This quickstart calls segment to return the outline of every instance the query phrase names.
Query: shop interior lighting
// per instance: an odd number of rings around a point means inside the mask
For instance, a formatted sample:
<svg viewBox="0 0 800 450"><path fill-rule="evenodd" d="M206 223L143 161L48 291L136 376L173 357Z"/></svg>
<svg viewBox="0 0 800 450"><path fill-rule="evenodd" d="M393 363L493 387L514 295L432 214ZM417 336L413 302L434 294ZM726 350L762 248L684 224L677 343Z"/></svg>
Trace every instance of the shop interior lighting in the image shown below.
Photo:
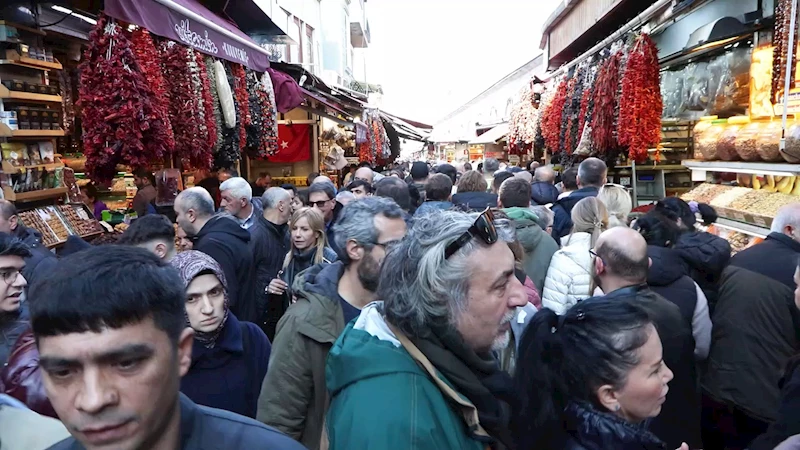
<svg viewBox="0 0 800 450"><path fill-rule="evenodd" d="M51 5L51 9L77 18L82 20L92 25L96 25L97 21L94 19L84 15L77 13L70 9L57 5Z"/></svg>

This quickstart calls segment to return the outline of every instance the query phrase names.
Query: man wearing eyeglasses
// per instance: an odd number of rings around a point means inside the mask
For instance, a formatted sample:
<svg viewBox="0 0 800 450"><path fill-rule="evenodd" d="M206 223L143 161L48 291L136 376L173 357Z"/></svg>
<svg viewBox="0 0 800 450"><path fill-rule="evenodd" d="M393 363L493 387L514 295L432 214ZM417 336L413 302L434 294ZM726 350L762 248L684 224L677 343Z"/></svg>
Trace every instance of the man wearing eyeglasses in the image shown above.
<svg viewBox="0 0 800 450"><path fill-rule="evenodd" d="M505 349L509 345L512 321L516 320L517 309L528 302L524 287L516 277L514 256L508 244L514 240L514 232L508 220L496 220L489 209L480 215L443 210L418 217L406 238L391 249L384 260L376 302L363 308L358 318L347 326L330 351L326 369L327 388L331 395L329 412L326 418L330 449L458 449L513 448L508 429L513 393L510 376L501 371L492 352Z"/></svg>
<svg viewBox="0 0 800 450"><path fill-rule="evenodd" d="M12 348L19 336L27 328L27 321L22 318L22 308L21 297L24 289L27 285L26 279L21 273L25 266L25 259L31 255L28 248L23 242L4 233L0 233L0 367L6 364Z"/></svg>
<svg viewBox="0 0 800 450"><path fill-rule="evenodd" d="M294 285L297 302L290 306L278 326L271 353L271 364L262 386L257 419L286 433L312 450L320 448L324 419L328 406L327 388L325 382L325 362L332 345L347 323L359 315L364 306L375 300L381 266L389 246L403 239L406 232L403 211L389 198L370 197L347 204L334 227L339 249L339 261L329 265L317 265L298 275ZM369 448L365 447L335 447L340 448Z"/></svg>

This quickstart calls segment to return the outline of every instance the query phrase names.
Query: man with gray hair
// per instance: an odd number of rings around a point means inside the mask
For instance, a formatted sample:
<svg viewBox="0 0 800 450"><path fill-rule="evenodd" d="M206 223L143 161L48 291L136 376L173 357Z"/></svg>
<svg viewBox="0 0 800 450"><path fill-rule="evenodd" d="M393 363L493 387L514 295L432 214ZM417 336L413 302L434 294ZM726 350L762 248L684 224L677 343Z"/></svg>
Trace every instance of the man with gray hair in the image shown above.
<svg viewBox="0 0 800 450"><path fill-rule="evenodd" d="M390 249L384 261L377 298L382 301L367 305L356 320L348 325L330 351L326 369L327 387L331 396L327 424L331 448L363 449L372 448L396 448L479 449L491 447L513 448L509 436L510 405L515 395L510 377L501 370L492 352L504 350L510 342L510 330L518 308L528 303L524 288L515 275L515 259L508 243L514 240L513 228L507 220L495 220L490 210L477 215L451 211L441 211L419 217L405 239Z"/></svg>
<svg viewBox="0 0 800 450"><path fill-rule="evenodd" d="M226 214L215 215L214 202L208 191L200 187L192 187L181 192L175 200L174 207L178 224L194 244L193 249L207 254L217 261L223 270L228 283L228 294L231 311L242 321L254 321L254 287L255 273L251 252L248 246L250 239L250 233L239 226L238 222Z"/></svg>
<svg viewBox="0 0 800 450"><path fill-rule="evenodd" d="M256 223L258 218L262 213L261 207L258 203L253 201L252 194L252 188L248 182L243 178L239 177L233 177L220 184L221 198L221 207L229 214L236 218L242 228L249 229Z"/></svg>
<svg viewBox="0 0 800 450"><path fill-rule="evenodd" d="M573 226L571 218L571 212L574 206L581 200L588 197L597 197L600 188L607 182L607 168L605 163L598 158L590 157L583 161L578 167L577 182L579 189L573 192L568 196L557 201L552 208L555 214L553 229L553 236L560 244L560 238L565 236L570 233Z"/></svg>
<svg viewBox="0 0 800 450"><path fill-rule="evenodd" d="M703 424L704 432L714 439L714 448L744 448L756 435L766 431L768 425L778 419L780 393L779 382L788 361L800 351L800 313L798 309L796 289L800 282L797 272L800 253L800 202L781 207L772 223L771 232L762 243L750 247L733 256L720 278L717 303L711 305L713 327L707 370L700 381L704 398L704 418L718 417L724 421L735 417L747 419L748 430L737 428L734 436L716 433L717 425L707 422ZM764 445L752 448L769 448Z"/></svg>
<svg viewBox="0 0 800 450"><path fill-rule="evenodd" d="M539 205L543 205L554 204L558 198L559 192L554 183L556 174L552 167L548 166L539 166L535 171L533 181L531 185L531 199L534 204Z"/></svg>
<svg viewBox="0 0 800 450"><path fill-rule="evenodd" d="M282 268L286 256L290 249L289 232L287 224L292 214L291 203L291 192L279 187L273 187L266 190L262 196L263 212L258 218L255 225L250 229L251 239L249 247L252 253L255 274L254 293L256 318L252 321L260 326L271 341L274 337L276 326L284 311L283 301L270 302L270 296L267 290L270 281L277 278L279 282L283 284L278 274ZM289 286L282 286L284 289Z"/></svg>
<svg viewBox="0 0 800 450"><path fill-rule="evenodd" d="M483 174L489 188L490 190L493 185L495 173L499 170L499 161L494 158L487 158L483 164Z"/></svg>
<svg viewBox="0 0 800 450"><path fill-rule="evenodd" d="M406 232L403 211L389 198L369 197L347 204L334 226L339 258L335 264L314 266L298 275L293 286L298 301L289 307L279 325L271 352L271 364L262 386L257 419L282 431L312 450L319 449L328 403L328 391L325 381L325 364L329 350L348 322L358 316L364 306L375 300L381 266L388 247L402 240ZM359 367L365 369L376 361L364 361ZM367 446L353 447L337 447L331 448L368 448Z"/></svg>

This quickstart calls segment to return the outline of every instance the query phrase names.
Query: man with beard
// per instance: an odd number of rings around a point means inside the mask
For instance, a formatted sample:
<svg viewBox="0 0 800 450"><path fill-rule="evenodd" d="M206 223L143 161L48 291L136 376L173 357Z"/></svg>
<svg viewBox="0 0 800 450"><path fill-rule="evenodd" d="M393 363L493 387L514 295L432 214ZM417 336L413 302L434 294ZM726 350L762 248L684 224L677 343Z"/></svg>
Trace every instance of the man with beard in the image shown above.
<svg viewBox="0 0 800 450"><path fill-rule="evenodd" d="M515 275L515 258L509 244L514 241L513 225L507 220L496 219L489 209L480 215L451 211L439 211L416 218L408 236L390 250L384 262L377 299L383 300L366 306L357 319L349 324L330 351L326 369L326 384L331 397L326 426L331 449L459 449L512 448L509 423L516 394L511 377L501 370L492 352L505 349L509 345L511 325L518 308L528 303L524 288Z"/></svg>
<svg viewBox="0 0 800 450"><path fill-rule="evenodd" d="M406 233L404 213L393 200L385 198L369 197L349 204L343 209L334 227L337 242L339 261L330 265L317 265L296 276L293 288L298 300L286 312L279 324L272 349L271 363L262 387L257 419L286 433L312 450L320 448L324 419L328 406L328 397L325 382L325 362L329 351L347 323L359 315L362 307L375 300L381 264L388 246L403 239Z"/></svg>
<svg viewBox="0 0 800 450"><path fill-rule="evenodd" d="M155 200L157 193L155 187L155 178L152 172L144 168L139 168L134 173L134 182L137 188L137 192L133 199L133 208L140 218L147 214L149 205Z"/></svg>

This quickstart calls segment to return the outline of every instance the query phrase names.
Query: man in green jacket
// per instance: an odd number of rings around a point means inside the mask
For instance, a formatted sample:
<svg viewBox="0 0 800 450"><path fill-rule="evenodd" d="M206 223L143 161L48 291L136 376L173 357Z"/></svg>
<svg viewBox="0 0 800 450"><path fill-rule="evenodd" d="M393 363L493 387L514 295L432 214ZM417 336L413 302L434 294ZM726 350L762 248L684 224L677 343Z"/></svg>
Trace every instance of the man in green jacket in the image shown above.
<svg viewBox="0 0 800 450"><path fill-rule="evenodd" d="M538 292L541 296L548 269L553 255L559 247L555 240L543 230L538 223L536 214L530 208L530 184L519 178L510 178L501 185L498 201L498 206L502 208L508 217L513 220L518 239L524 250L523 270L533 282Z"/></svg>
<svg viewBox="0 0 800 450"><path fill-rule="evenodd" d="M325 266L313 266L296 277L292 286L298 301L290 306L278 324L272 348L268 372L264 380L258 403L257 419L282 431L312 450L320 449L324 419L328 406L328 396L325 380L325 363L329 350L348 322L360 314L362 308L375 299L379 273L387 246L402 239L406 232L404 213L391 198L369 197L349 203L342 211L333 229L339 250L339 262Z"/></svg>
<svg viewBox="0 0 800 450"><path fill-rule="evenodd" d="M509 430L510 405L516 395L511 378L501 370L491 352L504 349L509 343L511 324L519 307L528 303L523 286L515 276L515 260L508 244L514 238L512 225L506 220L494 220L490 212L473 214L451 211L439 211L416 218L408 236L387 254L381 273L377 301L366 306L356 320L348 325L327 356L326 378L331 400L326 422L326 430L331 450L367 449L371 450L408 449L504 449L512 446Z"/></svg>

